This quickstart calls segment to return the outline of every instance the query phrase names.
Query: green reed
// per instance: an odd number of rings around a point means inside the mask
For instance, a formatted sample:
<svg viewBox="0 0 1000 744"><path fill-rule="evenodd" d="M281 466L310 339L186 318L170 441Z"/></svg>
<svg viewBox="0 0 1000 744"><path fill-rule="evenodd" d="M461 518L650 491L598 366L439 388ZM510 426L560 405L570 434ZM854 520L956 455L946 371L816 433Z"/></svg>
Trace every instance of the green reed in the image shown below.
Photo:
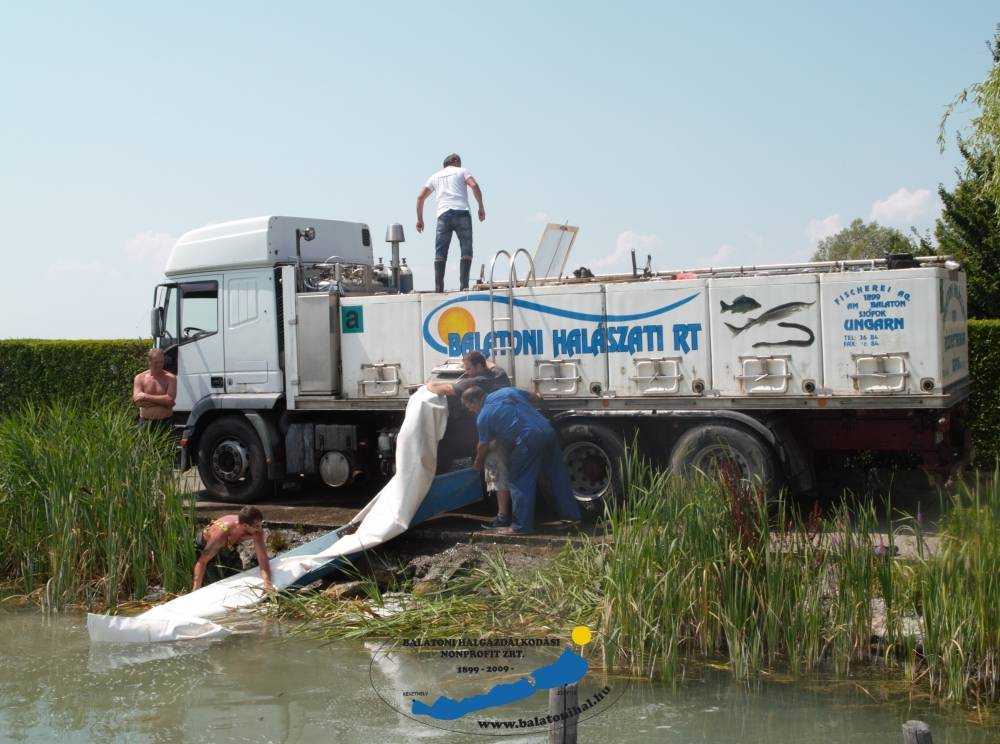
<svg viewBox="0 0 1000 744"><path fill-rule="evenodd" d="M173 470L174 448L166 435L138 428L133 416L114 404L95 402L89 405L74 402L67 405L28 406L0 421L0 578L10 589L28 594L38 591L45 607L56 610L68 603L83 603L90 607L113 608L122 600L142 598L151 583L160 583L168 591L177 591L189 582L193 559L190 543L194 525L192 506L186 506Z"/></svg>
<svg viewBox="0 0 1000 744"><path fill-rule="evenodd" d="M918 537L917 558L890 558L896 535L879 536L875 505L868 499L840 505L826 516L817 511L805 516L780 496L768 504L753 489L726 478L679 479L634 459L628 467L629 498L609 509L604 519L607 535L569 544L539 569L516 572L500 556L488 556L479 567L431 595L407 597L403 610L388 618L373 618L368 602L333 602L318 596L279 601L277 611L309 618L308 626L324 637L436 637L536 633L565 635L577 623L591 626L606 669L677 683L689 669L708 660L722 660L740 680L770 669L796 675L823 671L847 676L875 669L900 673L923 693L942 700L991 702L998 699L998 652L1000 640L1000 479L955 497L947 517L940 549L931 553L923 543L919 520L908 525ZM876 613L882 636L872 637Z"/></svg>
<svg viewBox="0 0 1000 744"><path fill-rule="evenodd" d="M993 478L966 488L951 497L951 504L943 523L941 545L933 556L923 562L923 569L915 579L916 598L921 615L924 640L922 651L929 683L934 693L944 699L958 701L970 698L980 701L996 701L1000 695L1000 517L1000 478L995 472Z"/></svg>

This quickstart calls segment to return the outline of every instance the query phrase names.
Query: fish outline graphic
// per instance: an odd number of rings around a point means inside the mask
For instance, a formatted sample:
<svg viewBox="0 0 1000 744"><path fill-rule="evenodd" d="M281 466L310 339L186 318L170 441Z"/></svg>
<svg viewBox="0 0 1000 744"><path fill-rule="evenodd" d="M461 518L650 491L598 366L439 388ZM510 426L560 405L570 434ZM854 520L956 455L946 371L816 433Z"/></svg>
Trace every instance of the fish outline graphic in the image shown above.
<svg viewBox="0 0 1000 744"><path fill-rule="evenodd" d="M787 328L801 331L807 334L807 338L799 339L788 339L781 341L760 341L752 345L752 348L777 347L782 346L802 347L803 348L811 346L815 340L815 335L809 327L800 324L785 322L780 322L776 325L781 328Z"/></svg>
<svg viewBox="0 0 1000 744"><path fill-rule="evenodd" d="M747 323L743 326L735 326L728 323L723 323L735 336L754 326L785 318L808 307L813 305L816 301L808 302L803 302L799 301L786 303L771 308L755 318L749 318Z"/></svg>
<svg viewBox="0 0 1000 744"><path fill-rule="evenodd" d="M757 309L761 307L760 303L753 298L746 295L740 295L730 303L720 300L721 312L742 313L746 313Z"/></svg>

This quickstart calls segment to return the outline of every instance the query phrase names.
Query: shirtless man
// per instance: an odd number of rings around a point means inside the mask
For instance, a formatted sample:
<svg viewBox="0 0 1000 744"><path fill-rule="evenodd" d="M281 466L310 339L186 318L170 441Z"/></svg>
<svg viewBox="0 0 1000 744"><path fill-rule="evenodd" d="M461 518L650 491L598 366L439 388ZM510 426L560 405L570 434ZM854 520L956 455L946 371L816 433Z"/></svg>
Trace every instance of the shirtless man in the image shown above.
<svg viewBox="0 0 1000 744"><path fill-rule="evenodd" d="M164 369L164 354L161 349L153 348L148 353L149 369L135 376L133 384L133 401L139 408L139 425L152 427L172 432L172 415L176 397L176 376Z"/></svg>
<svg viewBox="0 0 1000 744"><path fill-rule="evenodd" d="M252 506L246 506L237 514L226 515L217 519L200 532L195 541L197 560L194 568L193 591L202 587L208 573L208 583L242 571L242 562L235 547L241 542L252 539L265 590L272 590L270 566L265 544L262 524L263 516L260 510Z"/></svg>

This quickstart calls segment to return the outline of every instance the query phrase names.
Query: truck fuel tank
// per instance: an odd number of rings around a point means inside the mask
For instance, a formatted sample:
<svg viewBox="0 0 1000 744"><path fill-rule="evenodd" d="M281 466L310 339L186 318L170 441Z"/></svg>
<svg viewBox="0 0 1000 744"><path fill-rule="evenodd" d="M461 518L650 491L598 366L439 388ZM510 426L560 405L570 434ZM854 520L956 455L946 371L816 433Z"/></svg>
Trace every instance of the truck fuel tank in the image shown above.
<svg viewBox="0 0 1000 744"><path fill-rule="evenodd" d="M349 454L341 451L328 451L323 454L319 462L319 469L320 477L326 485L337 488L347 485L353 480L353 466Z"/></svg>
<svg viewBox="0 0 1000 744"><path fill-rule="evenodd" d="M399 272L399 293L409 293L413 291L414 282L412 269L408 266L405 258L403 257Z"/></svg>

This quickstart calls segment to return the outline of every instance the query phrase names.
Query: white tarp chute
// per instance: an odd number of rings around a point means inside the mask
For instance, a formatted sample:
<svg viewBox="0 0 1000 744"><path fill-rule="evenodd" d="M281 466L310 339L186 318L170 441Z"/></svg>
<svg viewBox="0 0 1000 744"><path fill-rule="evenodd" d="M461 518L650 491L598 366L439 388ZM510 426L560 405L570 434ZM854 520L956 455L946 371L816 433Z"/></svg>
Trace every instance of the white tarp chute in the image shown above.
<svg viewBox="0 0 1000 744"><path fill-rule="evenodd" d="M289 587L302 577L340 557L351 556L385 543L408 529L435 477L438 441L443 437L447 423L448 407L446 399L422 387L410 397L397 440L395 457L396 473L386 485L350 523L359 525L355 533L341 537L333 532L270 560L272 584L277 589ZM224 637L231 631L211 620L237 609L249 607L259 602L264 594L259 569L253 568L162 604L134 617L88 614L88 631L92 642L138 643Z"/></svg>

